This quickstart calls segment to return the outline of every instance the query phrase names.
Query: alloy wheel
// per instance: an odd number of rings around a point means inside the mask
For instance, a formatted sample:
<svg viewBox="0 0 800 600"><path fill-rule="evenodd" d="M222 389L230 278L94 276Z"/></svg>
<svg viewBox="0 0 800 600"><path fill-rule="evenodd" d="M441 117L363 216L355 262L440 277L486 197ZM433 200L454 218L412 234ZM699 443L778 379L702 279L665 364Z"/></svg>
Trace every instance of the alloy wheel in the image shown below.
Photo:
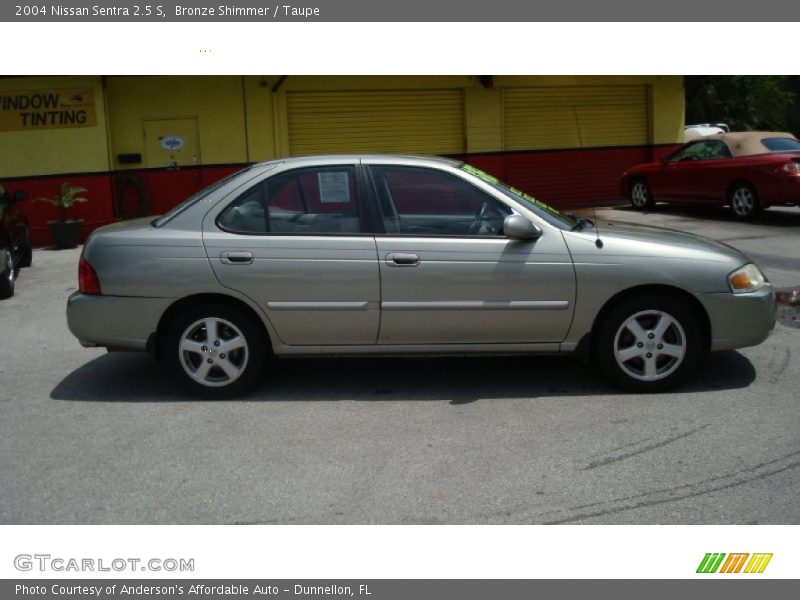
<svg viewBox="0 0 800 600"><path fill-rule="evenodd" d="M248 345L245 337L237 326L229 321L216 317L208 317L194 322L182 333L178 346L180 363L185 372L195 381L205 386L214 387L228 386L238 379L246 369L249 358Z"/></svg>
<svg viewBox="0 0 800 600"><path fill-rule="evenodd" d="M614 341L614 355L618 365L629 376L641 381L656 381L667 377L676 371L683 361L687 350L686 334L679 321L664 311L656 310L646 310L634 314L624 321L617 330Z"/></svg>
<svg viewBox="0 0 800 600"><path fill-rule="evenodd" d="M748 217L754 212L756 200L752 189L745 186L736 188L731 198L732 207L735 214L740 217Z"/></svg>
<svg viewBox="0 0 800 600"><path fill-rule="evenodd" d="M633 186L631 190L631 200L634 207L641 209L646 207L649 199L647 186L644 182L638 181Z"/></svg>

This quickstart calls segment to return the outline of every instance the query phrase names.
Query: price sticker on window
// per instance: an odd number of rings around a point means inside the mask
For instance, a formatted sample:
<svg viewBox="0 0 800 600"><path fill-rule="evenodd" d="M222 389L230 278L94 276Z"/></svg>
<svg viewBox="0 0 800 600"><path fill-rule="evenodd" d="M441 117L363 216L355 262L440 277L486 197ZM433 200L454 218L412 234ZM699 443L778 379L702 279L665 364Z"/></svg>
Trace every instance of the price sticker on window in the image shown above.
<svg viewBox="0 0 800 600"><path fill-rule="evenodd" d="M350 203L349 180L348 171L327 171L318 173L318 180L321 203Z"/></svg>

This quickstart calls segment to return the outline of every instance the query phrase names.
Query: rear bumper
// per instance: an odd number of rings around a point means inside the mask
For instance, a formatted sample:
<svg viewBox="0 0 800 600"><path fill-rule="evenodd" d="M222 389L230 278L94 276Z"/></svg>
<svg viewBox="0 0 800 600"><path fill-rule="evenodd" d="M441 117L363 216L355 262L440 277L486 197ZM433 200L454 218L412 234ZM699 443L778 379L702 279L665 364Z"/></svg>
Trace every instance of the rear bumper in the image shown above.
<svg viewBox="0 0 800 600"><path fill-rule="evenodd" d="M151 334L156 331L160 318L173 300L168 298L146 298L98 295L85 295L75 291L68 299L66 312L69 329L82 345L92 347L97 346L125 350L146 350L147 341Z"/></svg>
<svg viewBox="0 0 800 600"><path fill-rule="evenodd" d="M767 283L761 290L749 294L715 293L699 294L698 298L704 306L709 317L711 328L711 350L726 350L757 345L766 339L774 327L776 319L776 307L774 287Z"/></svg>

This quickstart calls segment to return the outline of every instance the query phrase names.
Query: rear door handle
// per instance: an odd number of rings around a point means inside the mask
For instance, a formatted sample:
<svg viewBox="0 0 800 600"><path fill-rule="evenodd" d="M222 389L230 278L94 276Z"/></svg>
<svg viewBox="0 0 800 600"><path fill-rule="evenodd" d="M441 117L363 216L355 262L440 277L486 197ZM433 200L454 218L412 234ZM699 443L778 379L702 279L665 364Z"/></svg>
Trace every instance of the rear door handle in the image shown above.
<svg viewBox="0 0 800 600"><path fill-rule="evenodd" d="M386 263L390 266L418 266L420 263L420 259L418 255L413 253L390 253L385 256Z"/></svg>
<svg viewBox="0 0 800 600"><path fill-rule="evenodd" d="M227 264L234 264L238 265L245 264L252 264L254 259L253 254L247 251L223 251L220 256L221 262Z"/></svg>

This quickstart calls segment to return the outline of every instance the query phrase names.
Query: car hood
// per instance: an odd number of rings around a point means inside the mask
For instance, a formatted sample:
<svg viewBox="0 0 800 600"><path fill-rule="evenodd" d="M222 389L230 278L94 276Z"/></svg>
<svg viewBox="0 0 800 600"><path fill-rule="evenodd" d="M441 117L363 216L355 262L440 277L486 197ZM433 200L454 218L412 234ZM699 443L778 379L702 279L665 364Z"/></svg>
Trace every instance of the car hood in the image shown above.
<svg viewBox="0 0 800 600"><path fill-rule="evenodd" d="M632 255L685 258L708 258L712 255L718 259L729 260L740 264L750 261L742 252L724 243L690 233L654 226L628 224L614 221L597 220L597 228L586 228L580 234L583 239L590 237L593 241L599 230L599 236L605 247L612 251L618 250ZM570 244L570 250L579 251L579 244Z"/></svg>

